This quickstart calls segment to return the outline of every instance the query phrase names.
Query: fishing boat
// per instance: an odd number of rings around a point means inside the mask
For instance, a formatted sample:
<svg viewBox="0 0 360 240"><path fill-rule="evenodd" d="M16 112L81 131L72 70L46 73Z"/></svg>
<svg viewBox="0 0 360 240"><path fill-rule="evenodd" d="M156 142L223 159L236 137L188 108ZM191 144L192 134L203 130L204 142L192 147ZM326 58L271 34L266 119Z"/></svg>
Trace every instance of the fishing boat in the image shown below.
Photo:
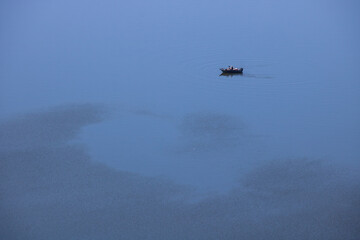
<svg viewBox="0 0 360 240"><path fill-rule="evenodd" d="M220 70L224 73L243 73L243 68L235 68L232 66L227 67L229 68L220 68Z"/></svg>

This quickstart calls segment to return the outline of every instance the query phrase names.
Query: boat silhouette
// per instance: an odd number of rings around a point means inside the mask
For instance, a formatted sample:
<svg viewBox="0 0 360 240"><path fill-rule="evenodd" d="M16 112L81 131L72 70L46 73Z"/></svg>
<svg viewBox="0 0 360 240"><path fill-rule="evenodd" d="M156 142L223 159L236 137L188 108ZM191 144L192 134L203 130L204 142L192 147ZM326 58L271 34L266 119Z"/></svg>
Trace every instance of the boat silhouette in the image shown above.
<svg viewBox="0 0 360 240"><path fill-rule="evenodd" d="M235 74L235 73L239 74L243 73L243 68L235 68L231 66L230 68L230 66L227 68L220 68L220 70L224 73L231 74Z"/></svg>

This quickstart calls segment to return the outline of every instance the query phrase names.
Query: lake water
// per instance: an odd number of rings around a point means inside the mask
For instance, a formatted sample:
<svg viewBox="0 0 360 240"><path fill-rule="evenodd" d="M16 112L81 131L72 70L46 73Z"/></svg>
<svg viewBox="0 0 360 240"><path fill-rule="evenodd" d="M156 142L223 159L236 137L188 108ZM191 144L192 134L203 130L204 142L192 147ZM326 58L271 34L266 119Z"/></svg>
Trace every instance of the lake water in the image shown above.
<svg viewBox="0 0 360 240"><path fill-rule="evenodd" d="M8 1L0 4L0 107L1 113L0 136L0 153L2 157L0 209L4 212L1 222L0 233L8 239L339 239L359 239L360 167L360 27L360 4L356 1L234 1L113 1L41 1L15 3ZM220 76L220 69L229 65L245 68L242 75Z"/></svg>

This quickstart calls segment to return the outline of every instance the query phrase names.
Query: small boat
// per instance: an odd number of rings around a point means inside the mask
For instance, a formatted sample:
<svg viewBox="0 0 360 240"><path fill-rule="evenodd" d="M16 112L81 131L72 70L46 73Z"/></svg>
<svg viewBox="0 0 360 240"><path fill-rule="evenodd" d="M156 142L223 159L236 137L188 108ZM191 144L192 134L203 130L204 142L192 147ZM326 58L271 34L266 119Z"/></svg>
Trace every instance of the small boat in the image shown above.
<svg viewBox="0 0 360 240"><path fill-rule="evenodd" d="M231 66L231 68L229 65L229 67L225 69L226 68L220 68L220 70L224 73L243 73L243 68L235 68Z"/></svg>

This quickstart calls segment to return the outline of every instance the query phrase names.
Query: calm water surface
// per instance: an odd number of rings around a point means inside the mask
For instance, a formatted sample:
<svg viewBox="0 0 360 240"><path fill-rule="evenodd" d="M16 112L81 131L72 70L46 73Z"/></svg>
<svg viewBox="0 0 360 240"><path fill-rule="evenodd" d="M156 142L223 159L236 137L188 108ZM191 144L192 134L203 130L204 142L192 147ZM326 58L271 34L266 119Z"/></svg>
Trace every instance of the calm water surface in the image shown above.
<svg viewBox="0 0 360 240"><path fill-rule="evenodd" d="M0 3L0 93L1 125L0 148L3 162L1 191L5 193L0 203L4 213L0 231L10 239L105 239L181 239L262 239L269 235L276 239L358 239L359 234L360 106L360 51L359 4L355 1L200 1L82 1L39 1L15 3L8 1ZM244 67L244 75L221 76L219 68L229 66ZM64 234L56 227L62 226Z"/></svg>

